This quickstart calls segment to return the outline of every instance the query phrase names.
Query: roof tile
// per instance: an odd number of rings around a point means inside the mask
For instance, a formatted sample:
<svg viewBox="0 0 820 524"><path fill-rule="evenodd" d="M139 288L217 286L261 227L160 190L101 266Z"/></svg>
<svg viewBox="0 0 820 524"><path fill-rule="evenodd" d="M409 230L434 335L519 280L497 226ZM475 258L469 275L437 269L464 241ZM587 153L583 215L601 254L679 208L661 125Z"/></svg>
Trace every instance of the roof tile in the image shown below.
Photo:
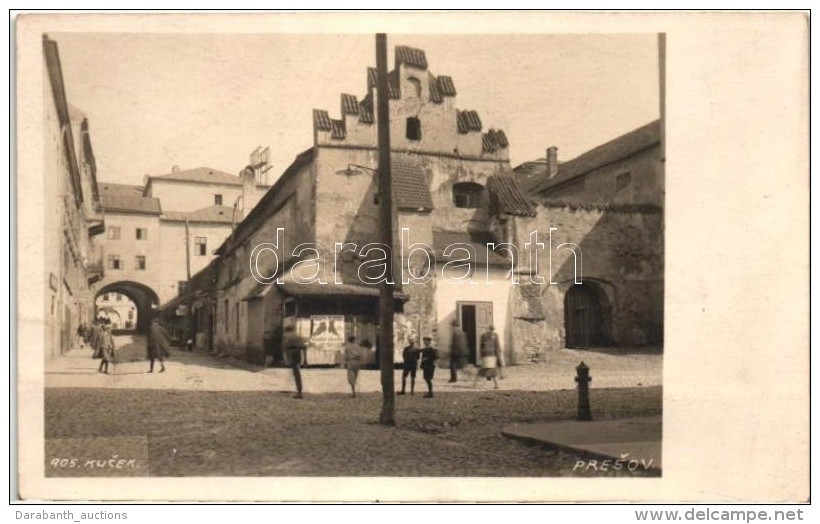
<svg viewBox="0 0 820 524"><path fill-rule="evenodd" d="M406 46L395 46L395 62L397 65L401 63L422 69L427 69L427 62L425 52L420 49L413 48Z"/></svg>
<svg viewBox="0 0 820 524"><path fill-rule="evenodd" d="M162 220L173 221L206 222L213 223L238 223L242 218L242 213L237 211L234 218L234 208L227 206L214 205L190 212L167 211L162 215Z"/></svg>
<svg viewBox="0 0 820 524"><path fill-rule="evenodd" d="M433 204L426 176L421 167L408 161L393 157L391 159L392 181L398 209L423 210L428 211L433 209Z"/></svg>
<svg viewBox="0 0 820 524"><path fill-rule="evenodd" d="M510 215L536 217L536 210L529 198L524 194L516 180L516 178L509 173L505 173L489 176L487 183L487 187L489 194L491 207L494 212Z"/></svg>
<svg viewBox="0 0 820 524"><path fill-rule="evenodd" d="M336 139L344 139L346 135L345 127L343 120L339 120L331 119L332 128L331 133L331 138Z"/></svg>
<svg viewBox="0 0 820 524"><path fill-rule="evenodd" d="M151 197L145 197L137 195L107 194L102 194L102 204L105 211L147 214L154 214L159 215L161 211L159 199Z"/></svg>
<svg viewBox="0 0 820 524"><path fill-rule="evenodd" d="M450 76L441 75L437 77L437 86L442 95L446 97L452 97L456 96L456 91L453 80Z"/></svg>
<svg viewBox="0 0 820 524"><path fill-rule="evenodd" d="M372 101L369 101L369 95L360 104L359 118L359 122L367 124L373 124L374 120L372 108Z"/></svg>
<svg viewBox="0 0 820 524"><path fill-rule="evenodd" d="M430 74L428 83L430 95L430 100L435 103L443 103L443 97L439 89L437 80L434 75Z"/></svg>
<svg viewBox="0 0 820 524"><path fill-rule="evenodd" d="M351 114L355 115L359 114L359 104L356 96L348 94L341 94L341 108L342 114Z"/></svg>
<svg viewBox="0 0 820 524"><path fill-rule="evenodd" d="M400 99L400 93L398 85L398 69L388 73L388 95L390 99ZM367 71L368 85L368 91L373 88L377 87L377 72L376 68L369 67Z"/></svg>
<svg viewBox="0 0 820 524"><path fill-rule="evenodd" d="M313 112L314 127L318 130L326 131L330 131L332 128L331 120L327 111L323 110L314 109Z"/></svg>

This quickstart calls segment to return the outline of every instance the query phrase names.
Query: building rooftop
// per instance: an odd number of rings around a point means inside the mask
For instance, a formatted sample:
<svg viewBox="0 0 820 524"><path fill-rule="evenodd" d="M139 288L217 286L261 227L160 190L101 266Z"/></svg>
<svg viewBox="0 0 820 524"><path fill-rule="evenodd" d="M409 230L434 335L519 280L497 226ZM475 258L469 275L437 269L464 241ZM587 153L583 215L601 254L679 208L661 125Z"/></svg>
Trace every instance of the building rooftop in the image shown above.
<svg viewBox="0 0 820 524"><path fill-rule="evenodd" d="M104 210L110 212L118 212L160 215L161 211L159 198L145 197L138 195L106 194L104 191L101 196L102 205Z"/></svg>
<svg viewBox="0 0 820 524"><path fill-rule="evenodd" d="M236 210L236 215L234 218L234 208L228 206L215 205L189 212L166 211L161 218L166 221L195 222L220 223L225 224L238 223L242 218L242 210Z"/></svg>
<svg viewBox="0 0 820 524"><path fill-rule="evenodd" d="M518 216L527 216L532 217L536 216L535 208L531 200L524 193L515 177L509 173L493 175L488 178L487 187L490 198L491 206L494 212Z"/></svg>
<svg viewBox="0 0 820 524"><path fill-rule="evenodd" d="M139 185L135 185L98 181L98 188L102 199L107 195L112 196L116 195L121 196L142 196L143 187Z"/></svg>
<svg viewBox="0 0 820 524"><path fill-rule="evenodd" d="M523 190L529 194L540 193L584 175L600 167L617 161L660 143L661 128L660 119L652 122L588 151L573 159L559 164L557 174L551 178L546 176L547 167L545 161L526 162L515 169Z"/></svg>
<svg viewBox="0 0 820 524"><path fill-rule="evenodd" d="M434 208L426 176L422 168L416 164L392 155L391 159L392 183L398 209L405 210L430 211Z"/></svg>

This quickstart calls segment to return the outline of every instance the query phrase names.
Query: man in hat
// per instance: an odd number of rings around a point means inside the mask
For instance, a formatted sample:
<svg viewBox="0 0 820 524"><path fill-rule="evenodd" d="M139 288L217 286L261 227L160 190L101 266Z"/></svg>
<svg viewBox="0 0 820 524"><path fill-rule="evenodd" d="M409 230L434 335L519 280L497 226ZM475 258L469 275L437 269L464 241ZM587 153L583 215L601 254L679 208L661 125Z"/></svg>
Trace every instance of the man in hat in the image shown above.
<svg viewBox="0 0 820 524"><path fill-rule="evenodd" d="M161 366L160 372L165 372L165 367L163 358L167 351L170 344L170 338L166 330L159 322L157 318L153 318L149 331L147 345L147 355L150 361L149 373L153 373L154 365L154 361L158 359Z"/></svg>
<svg viewBox="0 0 820 524"><path fill-rule="evenodd" d="M289 325L284 328L282 340L282 345L287 361L292 369L297 391L293 398L299 399L303 398L302 391L302 381L300 368L302 357L302 352L307 346L306 340L297 334L293 325Z"/></svg>
<svg viewBox="0 0 820 524"><path fill-rule="evenodd" d="M452 320L452 331L450 347L450 378L449 382L453 383L457 382L457 371L463 368L465 358L468 351L468 344L466 335L461 328L457 319Z"/></svg>
<svg viewBox="0 0 820 524"><path fill-rule="evenodd" d="M403 350L403 355L402 388L398 395L404 395L406 390L406 382L409 374L411 380L410 387L410 394L413 395L416 375L418 365L418 361L420 353L419 349L415 345L415 341L411 336L408 340L408 345Z"/></svg>
<svg viewBox="0 0 820 524"><path fill-rule="evenodd" d="M435 368L435 362L438 358L438 351L431 346L432 338L428 336L423 338L423 346L420 351L421 368L423 372L423 376L428 388L428 393L424 396L427 398L433 398L433 389L432 380L434 376Z"/></svg>

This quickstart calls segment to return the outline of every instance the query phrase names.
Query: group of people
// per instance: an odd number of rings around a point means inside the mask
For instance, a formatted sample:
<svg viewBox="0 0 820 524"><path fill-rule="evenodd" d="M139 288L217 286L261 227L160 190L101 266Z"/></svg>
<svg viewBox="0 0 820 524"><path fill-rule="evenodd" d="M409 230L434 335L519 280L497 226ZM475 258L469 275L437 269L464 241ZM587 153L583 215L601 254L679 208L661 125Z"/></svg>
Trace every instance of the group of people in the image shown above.
<svg viewBox="0 0 820 524"><path fill-rule="evenodd" d="M108 374L110 365L112 374L115 358L115 346L111 322L107 319L103 317L97 319L89 326L82 324L78 327L77 332L82 347L89 346L93 351L92 358L101 360L98 372ZM161 366L159 372L165 372L164 357L168 355L170 344L170 338L166 330L155 318L150 327L148 335L146 356L150 362L149 373L153 373L155 360L158 360Z"/></svg>
<svg viewBox="0 0 820 524"><path fill-rule="evenodd" d="M478 354L479 358L479 369L473 380L473 386L477 386L479 378L483 377L493 381L494 388L498 389L497 378L503 379L503 354L498 336L493 325L490 325L486 332L482 334L479 340ZM466 362L469 349L466 333L459 327L458 320L453 320L450 350L450 383L457 383L459 371L463 370Z"/></svg>
<svg viewBox="0 0 820 524"><path fill-rule="evenodd" d="M101 360L98 372L108 374L110 365L113 369L114 361L114 353L115 347L112 332L112 326L109 320L101 317L94 320L90 327L82 323L77 330L77 334L81 341L83 348L87 345L93 349L92 357Z"/></svg>
<svg viewBox="0 0 820 524"><path fill-rule="evenodd" d="M408 341L408 345L403 350L402 386L399 395L406 394L407 379L410 378L410 394L414 395L417 370L420 366L428 390L424 397L433 398L433 380L439 353L432 345L432 337L424 336L422 347L417 347L412 336ZM493 381L494 388L498 389L498 378L503 378L503 355L497 333L492 325L481 336L479 342L479 370L474 377L473 386L478 386L478 379L482 377ZM287 364L291 367L297 391L293 398L303 399L303 384L301 374L302 353L307 347L307 341L297 334L293 325L284 327L282 343ZM368 339L357 345L355 336L349 336L343 350L343 362L347 372L347 380L351 388L352 397L356 398L356 390L359 371L367 362L367 354L374 347ZM466 335L454 319L450 347L450 382L457 382L458 372L464 368L469 348Z"/></svg>

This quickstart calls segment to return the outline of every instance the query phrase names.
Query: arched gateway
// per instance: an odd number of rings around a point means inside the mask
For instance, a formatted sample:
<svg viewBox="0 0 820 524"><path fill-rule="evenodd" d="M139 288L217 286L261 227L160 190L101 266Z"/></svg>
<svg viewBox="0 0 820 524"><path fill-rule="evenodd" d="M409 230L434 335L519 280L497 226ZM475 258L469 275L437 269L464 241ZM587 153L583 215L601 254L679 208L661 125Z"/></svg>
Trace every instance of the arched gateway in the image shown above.
<svg viewBox="0 0 820 524"><path fill-rule="evenodd" d="M107 293L119 293L126 296L137 305L137 322L136 329L139 331L146 331L150 325L154 310L159 306L159 298L156 292L146 285L137 282L129 281L118 281L107 284L98 291L95 298L96 304L96 298Z"/></svg>

